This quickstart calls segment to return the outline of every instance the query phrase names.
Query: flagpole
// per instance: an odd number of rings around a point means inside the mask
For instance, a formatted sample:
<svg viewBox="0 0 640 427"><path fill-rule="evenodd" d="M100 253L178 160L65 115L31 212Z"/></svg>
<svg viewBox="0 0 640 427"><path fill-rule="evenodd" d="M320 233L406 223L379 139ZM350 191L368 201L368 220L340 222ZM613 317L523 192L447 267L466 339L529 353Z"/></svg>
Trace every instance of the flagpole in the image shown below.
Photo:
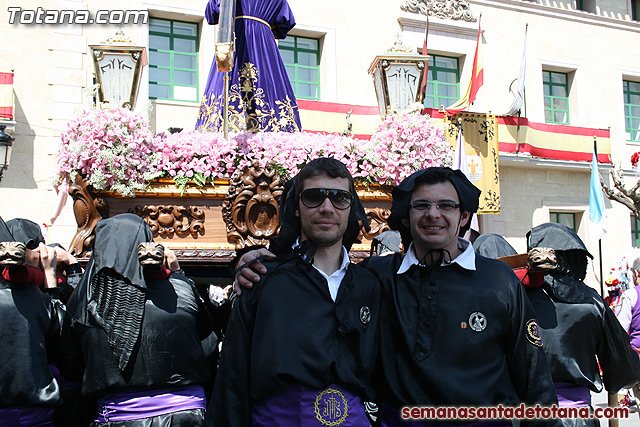
<svg viewBox="0 0 640 427"><path fill-rule="evenodd" d="M601 296L605 296L604 292L603 277L602 254L601 235L598 240L599 260L599 271L600 275L599 279L600 285ZM594 152L596 164L598 162L597 153L597 138L598 137L594 136Z"/></svg>
<svg viewBox="0 0 640 427"><path fill-rule="evenodd" d="M422 103L424 104L426 93L427 81L428 77L429 59L427 58L423 75L423 79L421 85L420 91L421 93ZM422 55L428 56L427 46L429 29L429 15L428 12L426 16L427 18L425 34L425 38L423 46L423 50Z"/></svg>
<svg viewBox="0 0 640 427"><path fill-rule="evenodd" d="M524 113L525 117L527 117L526 110L526 85L523 85L523 93L522 95L523 99L523 103ZM525 28L525 41L526 41L528 29L528 23L526 23Z"/></svg>

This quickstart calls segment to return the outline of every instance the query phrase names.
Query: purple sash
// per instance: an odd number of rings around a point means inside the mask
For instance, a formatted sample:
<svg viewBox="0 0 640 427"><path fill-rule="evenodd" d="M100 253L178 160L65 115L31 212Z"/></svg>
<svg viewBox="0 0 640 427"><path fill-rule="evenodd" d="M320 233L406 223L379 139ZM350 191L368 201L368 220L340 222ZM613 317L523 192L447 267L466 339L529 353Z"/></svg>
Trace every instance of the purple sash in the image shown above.
<svg viewBox="0 0 640 427"><path fill-rule="evenodd" d="M636 348L640 348L640 286L636 286L634 289L638 296L638 298L634 307L632 307L632 316L629 331L631 347Z"/></svg>
<svg viewBox="0 0 640 427"><path fill-rule="evenodd" d="M252 427L292 426L307 427L316 427L330 425L344 427L355 427L368 426L369 422L365 412L363 402L359 396L334 384L323 390L315 390L296 384L262 401L252 403Z"/></svg>
<svg viewBox="0 0 640 427"><path fill-rule="evenodd" d="M589 388L585 386L579 386L571 383L561 382L554 382L554 384L559 403L559 407L587 407L591 405L591 396Z"/></svg>
<svg viewBox="0 0 640 427"><path fill-rule="evenodd" d="M409 426L414 427L459 427L463 426L468 427L500 427L511 426L512 422L509 420L498 419L494 420L485 420L477 421L466 424L452 424L445 422L437 422L434 420L420 420L402 419L400 411L387 405L380 405L380 418L382 427L405 427Z"/></svg>
<svg viewBox="0 0 640 427"><path fill-rule="evenodd" d="M129 389L106 395L98 400L98 415L95 421L97 423L132 420L147 418L193 409L206 409L205 395L203 387L198 385L152 389Z"/></svg>
<svg viewBox="0 0 640 427"><path fill-rule="evenodd" d="M15 407L0 408L0 427L54 427L54 408L50 407L31 407L13 406Z"/></svg>

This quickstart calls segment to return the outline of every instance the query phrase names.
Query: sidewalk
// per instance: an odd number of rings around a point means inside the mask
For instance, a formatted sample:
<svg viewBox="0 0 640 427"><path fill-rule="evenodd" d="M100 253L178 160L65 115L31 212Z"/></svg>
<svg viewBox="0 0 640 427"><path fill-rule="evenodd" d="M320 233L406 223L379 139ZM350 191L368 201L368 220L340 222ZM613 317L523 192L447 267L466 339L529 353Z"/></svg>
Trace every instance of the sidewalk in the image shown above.
<svg viewBox="0 0 640 427"><path fill-rule="evenodd" d="M638 415L637 408L633 407L629 414L629 418L622 418L618 420L618 427L640 427L640 416ZM604 391L600 393L592 393L592 403L594 408L604 408L608 407L608 393ZM602 427L609 427L609 420L605 419L600 420Z"/></svg>

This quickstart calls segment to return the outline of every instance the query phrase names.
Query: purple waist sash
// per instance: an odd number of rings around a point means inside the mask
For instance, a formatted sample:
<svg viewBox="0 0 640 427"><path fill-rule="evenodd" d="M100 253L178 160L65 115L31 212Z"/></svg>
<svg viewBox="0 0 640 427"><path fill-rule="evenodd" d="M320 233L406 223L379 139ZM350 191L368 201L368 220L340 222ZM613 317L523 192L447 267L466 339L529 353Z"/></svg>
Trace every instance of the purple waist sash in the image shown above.
<svg viewBox="0 0 640 427"><path fill-rule="evenodd" d="M561 382L554 382L559 404L559 407L583 407L591 405L591 396L589 388L585 386L579 386L571 383Z"/></svg>
<svg viewBox="0 0 640 427"><path fill-rule="evenodd" d="M106 395L98 399L98 415L95 422L100 423L111 421L122 421L148 418L193 409L206 409L205 395L203 387L198 385L189 386L151 389L129 389Z"/></svg>
<svg viewBox="0 0 640 427"><path fill-rule="evenodd" d="M380 419L382 427L458 427L502 427L511 426L512 424L511 420L496 419L494 420L483 420L467 423L469 424L455 424L444 422L439 422L435 420L423 420L401 419L401 413L399 410L386 405L380 405Z"/></svg>
<svg viewBox="0 0 640 427"><path fill-rule="evenodd" d="M54 407L29 407L15 406L13 407L0 408L0 427L54 427Z"/></svg>
<svg viewBox="0 0 640 427"><path fill-rule="evenodd" d="M307 427L331 426L350 427L368 426L369 422L365 412L363 402L358 395L334 384L323 390L310 389L301 385L295 384L273 396L263 400L252 403L252 427L292 426Z"/></svg>

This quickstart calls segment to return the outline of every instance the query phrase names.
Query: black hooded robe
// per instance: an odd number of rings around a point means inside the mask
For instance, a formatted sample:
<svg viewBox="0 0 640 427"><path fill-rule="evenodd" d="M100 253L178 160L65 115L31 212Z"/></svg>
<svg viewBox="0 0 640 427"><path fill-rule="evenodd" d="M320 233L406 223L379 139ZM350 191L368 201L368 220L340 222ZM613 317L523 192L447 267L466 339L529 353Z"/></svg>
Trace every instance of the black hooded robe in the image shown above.
<svg viewBox="0 0 640 427"><path fill-rule="evenodd" d="M69 301L69 317L64 326L63 334L70 347L76 350L70 361L69 371L82 376L82 394L99 397L132 389L139 391L196 385L206 386L212 371L200 341L208 335L211 322L193 283L183 274L175 272L165 279L148 280L138 260L136 247L139 243L152 241L151 231L141 218L131 214L123 214L98 222L93 254L84 277ZM200 425L204 417L204 409L193 409L157 416L97 425L148 427L152 425L187 426ZM115 279L108 286L117 288L113 294L107 289L101 290L96 284L103 273ZM101 305L108 307L102 313Z"/></svg>
<svg viewBox="0 0 640 427"><path fill-rule="evenodd" d="M57 342L60 328L58 313L58 304L48 295L42 293L36 284L15 284L0 277L0 344L0 405L0 409L18 406L31 407L54 407L60 403L60 388L47 363L56 359ZM0 241L15 241L4 222L0 219ZM53 422L53 411L51 411L51 422Z"/></svg>
<svg viewBox="0 0 640 427"><path fill-rule="evenodd" d="M588 388L591 391L599 393L605 388L609 393L616 393L622 388L631 386L640 381L640 361L636 352L630 347L628 334L624 330L609 307L599 294L583 282L560 271L552 271L544 275L543 286L527 288L527 293L536 313L540 326L545 352L554 381L567 383ZM545 247L560 251L581 251L585 258L590 255L583 243L575 233L567 227L551 223L546 223L532 229L528 236L528 250L537 247ZM582 419L565 419L562 423L566 426L599 426L598 420Z"/></svg>

